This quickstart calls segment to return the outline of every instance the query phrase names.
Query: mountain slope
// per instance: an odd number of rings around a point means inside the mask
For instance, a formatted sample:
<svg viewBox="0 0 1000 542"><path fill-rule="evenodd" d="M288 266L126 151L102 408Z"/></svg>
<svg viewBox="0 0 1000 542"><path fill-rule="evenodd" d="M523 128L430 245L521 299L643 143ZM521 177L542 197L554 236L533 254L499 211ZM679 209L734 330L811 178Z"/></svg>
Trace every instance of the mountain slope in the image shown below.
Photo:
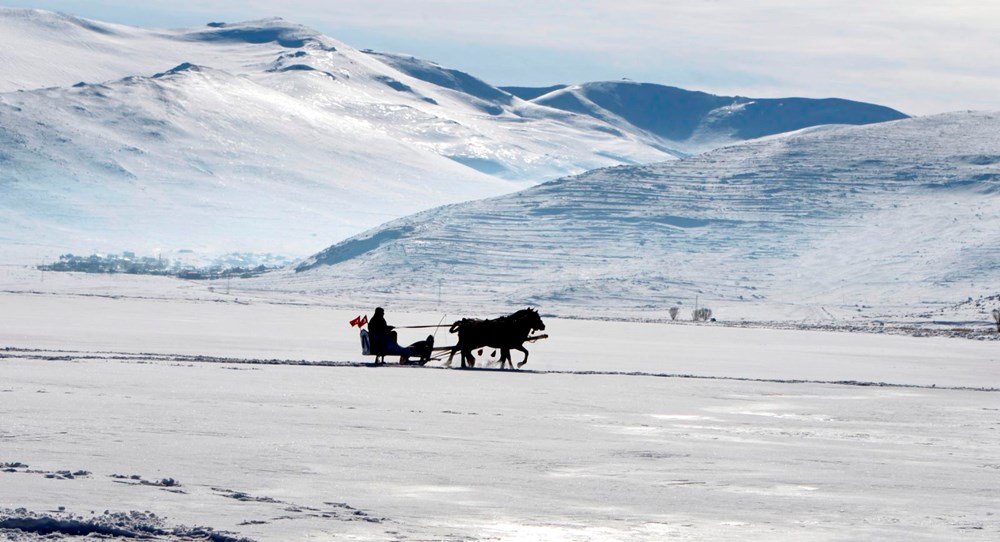
<svg viewBox="0 0 1000 542"><path fill-rule="evenodd" d="M321 109L245 78L209 68L186 64L152 77L133 77L110 83L9 94L0 100L0 183L5 211L0 232L11 232L4 244L16 244L18 228L29 225L32 243L56 246L70 238L83 250L139 250L149 254L158 249L193 249L210 254L228 250L304 253L320 239L351 234L392 217L388 210L416 212L443 200L464 200L488 192L509 192L514 185L473 171L443 157L411 147L362 121L327 114ZM395 157L391 164L384 163L387 155Z"/></svg>
<svg viewBox="0 0 1000 542"><path fill-rule="evenodd" d="M710 305L720 318L817 318L833 316L916 313L1000 290L1000 114L958 113L868 126L811 129L789 136L737 145L679 161L636 167L615 167L557 180L511 195L435 209L385 225L327 249L293 269L262 279L253 286L359 297L400 305L433 305L440 287L450 304L492 313L529 303L550 312L575 315L640 314L662 317L670 306Z"/></svg>
<svg viewBox="0 0 1000 542"><path fill-rule="evenodd" d="M588 83L569 87L559 86L543 89L504 87L506 91L538 104L594 117L628 131L650 134L663 140L665 144L691 152L698 152L733 142L793 131L812 126L828 124L868 124L902 119L908 116L887 107L841 99L819 99L797 98L763 99L723 96L653 84L623 81Z"/></svg>
<svg viewBox="0 0 1000 542"><path fill-rule="evenodd" d="M417 79L475 97L482 101L482 108L484 112L491 114L501 114L505 108L515 104L515 99L512 95L468 74L409 56L371 51L365 52L385 63Z"/></svg>

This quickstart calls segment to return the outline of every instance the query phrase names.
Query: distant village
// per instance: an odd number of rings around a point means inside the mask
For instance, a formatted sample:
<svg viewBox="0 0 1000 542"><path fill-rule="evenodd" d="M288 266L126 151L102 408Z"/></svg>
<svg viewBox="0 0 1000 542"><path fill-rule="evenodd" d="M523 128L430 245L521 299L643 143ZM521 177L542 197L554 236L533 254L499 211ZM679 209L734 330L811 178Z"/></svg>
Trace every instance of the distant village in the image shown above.
<svg viewBox="0 0 1000 542"><path fill-rule="evenodd" d="M197 266L178 260L172 260L161 257L138 256L134 253L126 251L121 254L94 254L86 256L67 254L59 256L59 260L50 264L38 265L39 269L45 271L93 273L118 273L169 276L191 280L205 280L232 277L249 278L286 265L291 262L283 257L270 254L234 253L217 258L209 265Z"/></svg>

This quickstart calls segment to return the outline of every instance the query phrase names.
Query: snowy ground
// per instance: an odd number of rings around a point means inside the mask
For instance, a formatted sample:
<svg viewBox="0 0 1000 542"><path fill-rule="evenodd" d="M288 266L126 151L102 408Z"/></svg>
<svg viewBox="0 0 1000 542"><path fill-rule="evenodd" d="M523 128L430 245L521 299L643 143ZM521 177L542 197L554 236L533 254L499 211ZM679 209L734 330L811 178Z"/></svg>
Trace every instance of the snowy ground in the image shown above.
<svg viewBox="0 0 1000 542"><path fill-rule="evenodd" d="M0 280L0 511L0 539L35 540L48 528L65 540L117 524L121 534L145 528L158 540L196 540L203 526L216 529L215 540L708 540L731 539L786 540L995 540L1000 534L994 503L1000 495L1000 356L993 341L696 325L546 319L548 339L534 344L526 372L460 371L434 363L424 368L365 366L350 319L363 310L213 297L168 281L119 276L116 297L108 297L106 278L48 274L34 288L13 288L10 269ZM465 315L402 313L389 309L390 324L405 325L436 323ZM403 330L401 340L418 340L424 330ZM451 344L450 335L439 332L438 344Z"/></svg>

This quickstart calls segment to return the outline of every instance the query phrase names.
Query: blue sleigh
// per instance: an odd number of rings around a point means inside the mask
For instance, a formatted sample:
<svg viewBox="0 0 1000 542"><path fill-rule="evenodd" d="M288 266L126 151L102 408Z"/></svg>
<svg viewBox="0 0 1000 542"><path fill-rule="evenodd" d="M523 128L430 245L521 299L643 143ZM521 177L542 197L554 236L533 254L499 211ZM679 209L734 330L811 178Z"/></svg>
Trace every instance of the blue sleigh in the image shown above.
<svg viewBox="0 0 1000 542"><path fill-rule="evenodd" d="M384 356L389 355L400 355L400 365L423 365L430 361L433 350L434 336L430 334L425 340L416 342L405 347L398 344L388 335L371 334L365 329L361 329L360 336L363 356L375 356L375 364L385 363Z"/></svg>

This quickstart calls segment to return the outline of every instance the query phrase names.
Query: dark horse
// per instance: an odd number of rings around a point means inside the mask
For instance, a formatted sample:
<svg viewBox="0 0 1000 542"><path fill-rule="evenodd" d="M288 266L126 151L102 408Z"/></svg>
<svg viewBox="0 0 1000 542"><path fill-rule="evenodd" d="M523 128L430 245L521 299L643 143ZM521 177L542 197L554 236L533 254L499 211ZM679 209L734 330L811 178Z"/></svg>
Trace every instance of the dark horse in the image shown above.
<svg viewBox="0 0 1000 542"><path fill-rule="evenodd" d="M546 330L537 310L528 308L520 310L512 314L494 319L463 319L455 322L450 328L450 332L459 334L458 342L452 349L449 359L449 364L456 352L462 353L462 368L475 366L475 360L472 355L472 350L484 347L500 348L501 352L500 362L502 369L506 361L513 370L513 364L510 357L510 349L518 350L524 353L525 357L517 366L521 368L528 360L528 351L522 346L533 330Z"/></svg>

